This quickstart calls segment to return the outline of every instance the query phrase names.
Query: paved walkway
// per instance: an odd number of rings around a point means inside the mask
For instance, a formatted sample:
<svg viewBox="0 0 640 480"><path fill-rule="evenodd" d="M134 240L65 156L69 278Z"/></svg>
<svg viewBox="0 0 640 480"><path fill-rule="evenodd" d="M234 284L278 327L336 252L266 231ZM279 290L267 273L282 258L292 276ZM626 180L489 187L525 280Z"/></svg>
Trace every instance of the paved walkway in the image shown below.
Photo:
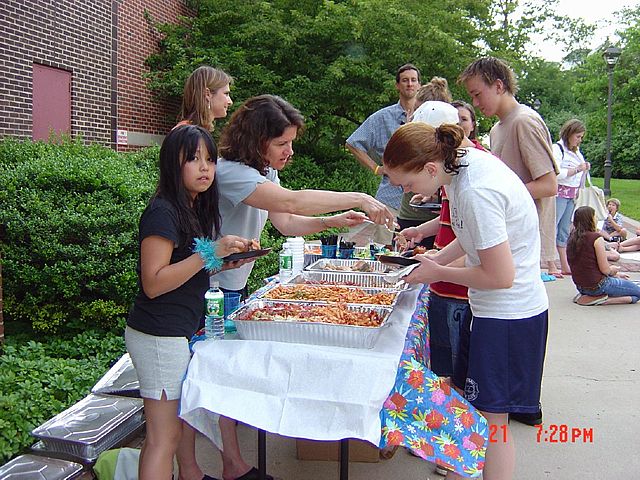
<svg viewBox="0 0 640 480"><path fill-rule="evenodd" d="M545 433L538 439L537 428L512 423L512 431L517 447L517 468L515 478L519 480L541 480L640 479L640 408L640 350L637 345L640 334L640 305L581 307L571 303L576 290L570 278L545 283L550 298L550 327L542 395ZM296 461L295 440L268 434L268 468L270 473L284 480L330 480L339 478L337 462ZM413 480L440 479L429 464L403 451L398 451L392 459L371 464L351 463L350 480ZM220 477L221 471L219 455L205 438L198 437L198 458L206 472ZM255 462L256 454L255 431L243 425L240 429L241 445L247 460ZM639 272L631 274L633 280L640 280ZM580 438L572 438L572 432L580 432ZM560 435L566 430L569 436Z"/></svg>

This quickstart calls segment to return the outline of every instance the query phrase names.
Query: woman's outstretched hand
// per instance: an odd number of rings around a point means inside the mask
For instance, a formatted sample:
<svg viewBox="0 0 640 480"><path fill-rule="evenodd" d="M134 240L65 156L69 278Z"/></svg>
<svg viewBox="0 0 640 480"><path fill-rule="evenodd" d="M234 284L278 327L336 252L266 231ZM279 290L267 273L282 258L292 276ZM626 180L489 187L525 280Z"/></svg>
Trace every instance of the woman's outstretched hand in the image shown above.
<svg viewBox="0 0 640 480"><path fill-rule="evenodd" d="M334 215L326 218L324 223L329 227L333 227L337 228L344 227L352 227L360 224L364 222L367 218L365 214L360 212L349 210L349 211L339 214Z"/></svg>
<svg viewBox="0 0 640 480"><path fill-rule="evenodd" d="M363 195L360 207L367 215L370 220L377 224L386 225L393 229L393 225L396 217L393 214L384 204L367 194L363 194Z"/></svg>

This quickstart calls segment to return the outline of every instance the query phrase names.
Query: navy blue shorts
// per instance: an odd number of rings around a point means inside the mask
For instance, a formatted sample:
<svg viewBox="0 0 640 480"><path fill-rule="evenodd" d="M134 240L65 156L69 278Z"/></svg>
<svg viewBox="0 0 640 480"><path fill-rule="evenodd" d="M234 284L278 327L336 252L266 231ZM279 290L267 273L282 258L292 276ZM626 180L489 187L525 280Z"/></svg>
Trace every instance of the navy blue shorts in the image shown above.
<svg viewBox="0 0 640 480"><path fill-rule="evenodd" d="M542 376L548 329L548 310L530 318L514 320L474 317L470 314L464 319L460 342L460 348L454 371L453 381L457 387L464 390L465 398L477 409L491 413L536 413L539 409Z"/></svg>

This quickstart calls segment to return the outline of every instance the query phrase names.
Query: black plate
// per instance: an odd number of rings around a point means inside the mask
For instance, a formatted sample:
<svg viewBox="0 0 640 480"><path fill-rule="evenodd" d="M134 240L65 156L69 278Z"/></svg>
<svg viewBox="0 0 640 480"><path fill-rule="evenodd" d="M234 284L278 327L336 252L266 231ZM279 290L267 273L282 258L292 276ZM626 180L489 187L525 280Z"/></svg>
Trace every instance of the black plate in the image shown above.
<svg viewBox="0 0 640 480"><path fill-rule="evenodd" d="M377 260L385 264L398 265L406 266L418 263L421 263L417 260L412 258L408 258L404 256L378 254L380 255L376 255Z"/></svg>
<svg viewBox="0 0 640 480"><path fill-rule="evenodd" d="M246 252L235 253L221 259L225 262L230 262L239 260L246 259L258 258L268 254L272 249L270 248L266 248L264 249L254 250Z"/></svg>
<svg viewBox="0 0 640 480"><path fill-rule="evenodd" d="M426 209L436 211L441 210L442 205L439 203L426 202L418 204L410 203L410 207L421 209Z"/></svg>

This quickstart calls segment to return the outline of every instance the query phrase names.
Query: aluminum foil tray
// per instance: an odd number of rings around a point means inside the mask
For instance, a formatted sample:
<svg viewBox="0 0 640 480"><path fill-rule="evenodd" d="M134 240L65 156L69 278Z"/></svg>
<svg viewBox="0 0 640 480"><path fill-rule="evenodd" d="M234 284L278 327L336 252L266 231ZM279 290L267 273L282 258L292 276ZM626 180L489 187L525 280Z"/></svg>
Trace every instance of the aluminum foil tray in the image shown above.
<svg viewBox="0 0 640 480"><path fill-rule="evenodd" d="M394 307L398 300L400 291L398 289L390 288L374 288L346 285L334 285L337 286L350 289L359 289L368 294L387 293L394 294L391 304L368 304L365 302L346 302L355 305L369 305L385 307ZM295 289L297 285L290 283L286 283L284 284L274 284L268 289L261 291L257 298L272 301L293 303L303 302L317 304L338 303L327 300L288 299L284 298L275 298L267 297L268 293L280 286L284 289ZM308 285L312 287L316 286L319 287L327 287L327 285Z"/></svg>
<svg viewBox="0 0 640 480"><path fill-rule="evenodd" d="M111 396L105 396L91 394L57 415L32 431L32 435L42 441L46 450L66 454L87 461L93 461L104 451L111 448L130 434L144 423L143 410L143 402L139 399Z"/></svg>
<svg viewBox="0 0 640 480"><path fill-rule="evenodd" d="M68 480L76 478L80 475L83 468L81 464L65 460L29 454L25 454L17 457L4 465L0 466L0 479L7 480Z"/></svg>
<svg viewBox="0 0 640 480"><path fill-rule="evenodd" d="M380 333L388 324L392 309L388 307L356 305L348 305L349 310L358 311L377 311L382 317L381 325L377 327L367 327L311 322L280 321L242 320L236 319L246 313L254 310L285 303L277 301L261 300L256 300L245 305L230 316L235 322L239 337L248 340L260 340L333 346L368 349L373 348ZM300 305L310 305L317 306L317 303L307 302L295 302Z"/></svg>
<svg viewBox="0 0 640 480"><path fill-rule="evenodd" d="M90 392L100 394L106 394L119 395L139 398L140 396L138 377L130 357L128 353L125 353L111 368L95 385Z"/></svg>
<svg viewBox="0 0 640 480"><path fill-rule="evenodd" d="M306 267L305 270L312 271L356 273L364 275L379 274L383 274L389 272L389 267L380 262L374 260L354 259L338 259L322 258ZM366 272L351 270L354 265L360 262L364 262L371 271L366 271ZM335 270L330 267L346 268L346 270Z"/></svg>
<svg viewBox="0 0 640 480"><path fill-rule="evenodd" d="M375 288L382 288L389 289L392 285L384 281L384 274L365 274L349 272L327 271L304 271L283 283L285 284L316 283L334 285L346 285ZM403 284L399 287L392 288L398 291L409 289L409 285Z"/></svg>

